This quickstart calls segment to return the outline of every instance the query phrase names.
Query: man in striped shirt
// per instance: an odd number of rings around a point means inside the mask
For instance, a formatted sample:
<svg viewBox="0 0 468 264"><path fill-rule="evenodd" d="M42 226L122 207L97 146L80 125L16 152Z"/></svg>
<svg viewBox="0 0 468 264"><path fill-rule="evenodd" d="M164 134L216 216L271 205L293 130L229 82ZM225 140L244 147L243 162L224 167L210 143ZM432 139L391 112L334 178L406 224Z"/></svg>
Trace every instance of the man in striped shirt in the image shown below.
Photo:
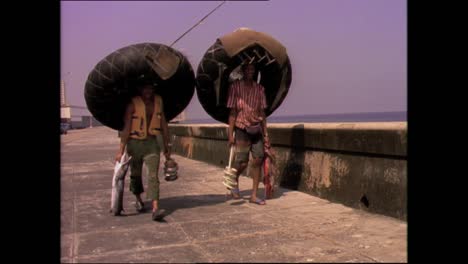
<svg viewBox="0 0 468 264"><path fill-rule="evenodd" d="M229 90L227 106L230 109L228 134L230 146L234 144L236 148L235 163L237 187L230 189L232 196L236 199L240 199L238 184L239 176L247 166L249 157L249 152L252 152L253 162L251 168L251 172L253 180L253 188L250 202L262 205L266 204L264 200L257 198L257 192L259 183L261 166L264 155L264 142L269 145L266 122L265 109L267 105L263 86L255 82L253 78L256 70L254 64L243 64L242 68L244 79L233 82Z"/></svg>

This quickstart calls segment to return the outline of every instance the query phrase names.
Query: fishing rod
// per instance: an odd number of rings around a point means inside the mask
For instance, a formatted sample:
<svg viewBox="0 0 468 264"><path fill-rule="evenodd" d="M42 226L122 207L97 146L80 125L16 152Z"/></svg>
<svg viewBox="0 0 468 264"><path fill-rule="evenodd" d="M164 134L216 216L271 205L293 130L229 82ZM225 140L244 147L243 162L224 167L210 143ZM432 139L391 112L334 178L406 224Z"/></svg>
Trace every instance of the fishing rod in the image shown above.
<svg viewBox="0 0 468 264"><path fill-rule="evenodd" d="M199 25L200 25L202 21L206 19L207 17L224 4L228 0L225 0L211 11L211 12L206 15L199 21L193 26L184 33L172 43L169 47L171 47L178 41L194 28Z"/></svg>

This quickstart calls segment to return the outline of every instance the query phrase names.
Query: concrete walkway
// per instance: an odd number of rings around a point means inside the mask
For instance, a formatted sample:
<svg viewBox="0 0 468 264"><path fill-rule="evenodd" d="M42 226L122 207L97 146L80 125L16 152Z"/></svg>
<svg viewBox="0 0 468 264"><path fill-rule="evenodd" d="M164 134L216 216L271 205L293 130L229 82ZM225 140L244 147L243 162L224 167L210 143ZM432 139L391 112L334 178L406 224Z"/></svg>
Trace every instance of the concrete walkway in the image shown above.
<svg viewBox="0 0 468 264"><path fill-rule="evenodd" d="M166 210L163 222L152 222L150 212L138 214L133 205L134 197L128 190L128 174L126 179L124 205L125 216L115 217L109 213L113 165L112 161L118 146L117 132L104 126L79 130L72 130L66 135L62 135L61 194L61 262L175 262L179 263L196 262L407 262L407 223L393 218L367 213L296 191L280 189L274 199L268 200L266 207L248 203L251 187L251 179L242 176L240 182L243 200L226 200L226 191L222 184L223 168L173 155L180 167L178 181L166 183L160 173L161 207ZM261 183L259 192L263 193L263 187ZM150 208L151 204L148 200L145 205Z"/></svg>

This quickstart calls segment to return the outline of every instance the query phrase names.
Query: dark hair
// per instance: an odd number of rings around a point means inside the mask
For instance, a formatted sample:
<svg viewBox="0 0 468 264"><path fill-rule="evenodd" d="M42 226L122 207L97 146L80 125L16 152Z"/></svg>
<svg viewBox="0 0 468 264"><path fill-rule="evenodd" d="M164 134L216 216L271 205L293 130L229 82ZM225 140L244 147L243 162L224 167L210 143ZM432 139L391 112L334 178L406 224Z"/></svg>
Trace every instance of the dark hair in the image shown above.
<svg viewBox="0 0 468 264"><path fill-rule="evenodd" d="M145 83L139 83L136 88L137 88L136 91L137 91L137 95L142 95L143 91L146 88L144 87L150 86L150 87L154 94L155 92L156 94L157 87L156 85L152 83L147 82Z"/></svg>
<svg viewBox="0 0 468 264"><path fill-rule="evenodd" d="M241 64L241 69L243 73L247 67L247 66L252 65L254 68L256 73L257 71L257 65L254 63L250 64L248 63L245 63Z"/></svg>
<svg viewBox="0 0 468 264"><path fill-rule="evenodd" d="M138 90L143 90L143 88L145 88L147 86L152 86L150 87L154 90L155 89L155 85L154 85L150 83L141 83L143 84L138 84L137 87Z"/></svg>

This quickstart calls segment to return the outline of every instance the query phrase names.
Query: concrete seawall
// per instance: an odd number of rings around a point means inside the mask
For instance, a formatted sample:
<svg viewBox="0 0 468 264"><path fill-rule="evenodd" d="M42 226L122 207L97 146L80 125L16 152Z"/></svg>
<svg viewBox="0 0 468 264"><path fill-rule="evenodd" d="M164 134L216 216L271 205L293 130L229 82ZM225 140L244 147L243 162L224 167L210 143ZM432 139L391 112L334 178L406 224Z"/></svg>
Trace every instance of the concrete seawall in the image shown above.
<svg viewBox="0 0 468 264"><path fill-rule="evenodd" d="M274 175L276 183L283 187L297 190L349 206L406 220L407 214L407 122L379 122L377 123L315 123L269 124L269 130L270 138L277 155L276 169ZM223 124L206 124L186 125L169 125L174 142L173 152L189 158L206 162L223 167L227 165L229 149L227 143L227 126ZM252 188L249 185L241 188Z"/></svg>

